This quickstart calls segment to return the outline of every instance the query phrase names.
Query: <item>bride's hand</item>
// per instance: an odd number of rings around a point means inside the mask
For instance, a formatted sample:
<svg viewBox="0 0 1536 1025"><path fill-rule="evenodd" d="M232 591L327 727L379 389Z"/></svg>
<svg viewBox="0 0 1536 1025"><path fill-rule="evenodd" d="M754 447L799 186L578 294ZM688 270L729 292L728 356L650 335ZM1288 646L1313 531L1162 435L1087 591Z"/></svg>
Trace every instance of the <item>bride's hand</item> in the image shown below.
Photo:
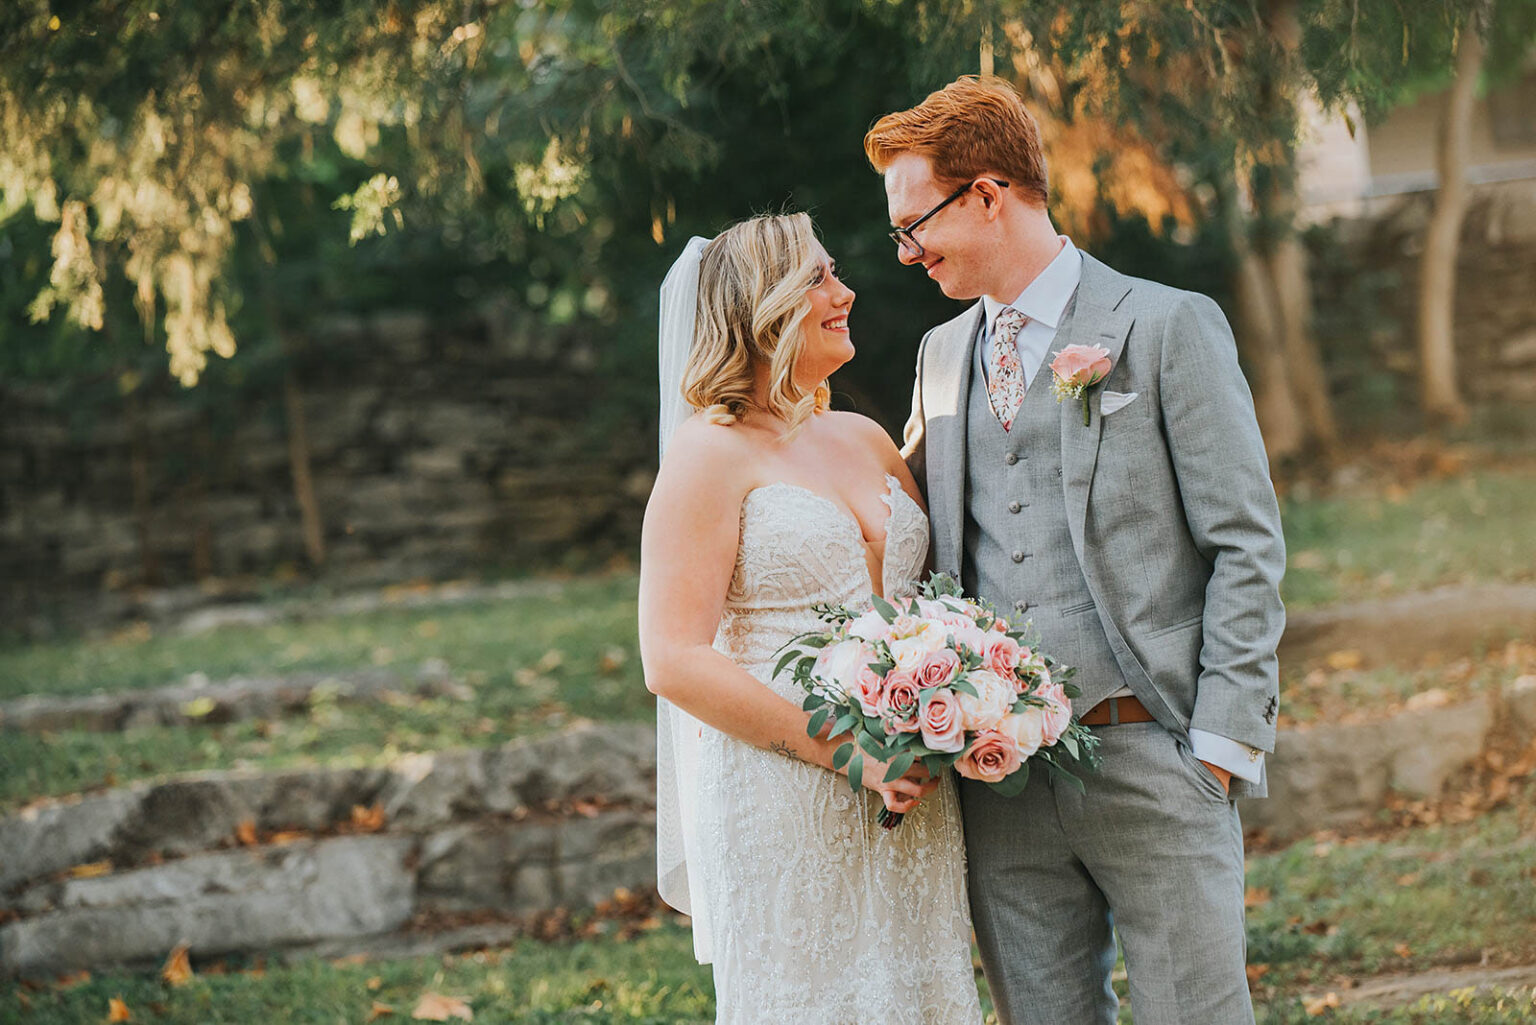
<svg viewBox="0 0 1536 1025"><path fill-rule="evenodd" d="M888 811L905 814L915 809L922 799L937 789L939 782L921 763L914 763L904 775L889 783L885 782L885 777L889 771L890 763L878 761L866 755L863 760L862 784L877 792Z"/></svg>

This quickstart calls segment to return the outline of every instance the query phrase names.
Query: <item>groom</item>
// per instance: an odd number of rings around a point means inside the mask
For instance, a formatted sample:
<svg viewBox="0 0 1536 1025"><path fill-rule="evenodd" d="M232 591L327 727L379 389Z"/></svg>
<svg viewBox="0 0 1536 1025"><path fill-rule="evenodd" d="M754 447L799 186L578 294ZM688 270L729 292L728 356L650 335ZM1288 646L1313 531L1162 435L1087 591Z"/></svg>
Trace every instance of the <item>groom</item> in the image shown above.
<svg viewBox="0 0 1536 1025"><path fill-rule="evenodd" d="M1211 299L1114 272L1057 234L1046 211L1047 177L1037 126L1017 94L1000 80L967 77L876 123L865 137L866 154L883 178L901 262L922 268L948 297L980 301L923 338L904 452L929 501L935 564L1018 622L1030 619L1045 651L1077 668L1075 711L1100 739L1102 771L1085 774L1086 793L1038 772L1015 799L965 781L962 790L974 922L991 991L1004 1025L1111 1025L1118 1005L1110 981L1119 934L1137 1025L1223 1025L1253 1022L1245 972L1243 846L1235 798L1264 796L1264 753L1273 749L1277 704L1277 646L1285 617L1277 588L1285 565L1278 510L1254 413L1227 322ZM1102 346L1113 369L1080 400L1053 397L1051 360L1067 345Z"/></svg>

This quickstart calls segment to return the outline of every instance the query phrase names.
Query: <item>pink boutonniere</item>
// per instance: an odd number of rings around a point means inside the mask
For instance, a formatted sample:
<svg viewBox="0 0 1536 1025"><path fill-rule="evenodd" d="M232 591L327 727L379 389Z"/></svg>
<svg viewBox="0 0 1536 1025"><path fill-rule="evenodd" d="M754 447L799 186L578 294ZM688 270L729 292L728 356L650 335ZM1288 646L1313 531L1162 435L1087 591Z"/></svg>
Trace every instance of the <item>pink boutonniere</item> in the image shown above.
<svg viewBox="0 0 1536 1025"><path fill-rule="evenodd" d="M1071 345L1058 352L1050 365L1053 375L1052 391L1059 403L1068 398L1081 399L1083 409L1083 420L1086 427L1090 424L1090 410L1087 393L1088 389L1101 383L1109 374L1112 368L1108 349L1100 346Z"/></svg>

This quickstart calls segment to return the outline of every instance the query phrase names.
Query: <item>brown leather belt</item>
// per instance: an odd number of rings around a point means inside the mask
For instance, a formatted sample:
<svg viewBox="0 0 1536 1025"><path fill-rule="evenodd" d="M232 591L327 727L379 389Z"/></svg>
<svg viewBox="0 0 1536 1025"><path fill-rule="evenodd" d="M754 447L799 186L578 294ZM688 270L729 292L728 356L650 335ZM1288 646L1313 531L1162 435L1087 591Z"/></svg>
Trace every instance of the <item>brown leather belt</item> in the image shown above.
<svg viewBox="0 0 1536 1025"><path fill-rule="evenodd" d="M1106 699L1095 705L1080 717L1080 722L1085 725L1092 726L1134 723L1153 721L1155 717L1133 696Z"/></svg>

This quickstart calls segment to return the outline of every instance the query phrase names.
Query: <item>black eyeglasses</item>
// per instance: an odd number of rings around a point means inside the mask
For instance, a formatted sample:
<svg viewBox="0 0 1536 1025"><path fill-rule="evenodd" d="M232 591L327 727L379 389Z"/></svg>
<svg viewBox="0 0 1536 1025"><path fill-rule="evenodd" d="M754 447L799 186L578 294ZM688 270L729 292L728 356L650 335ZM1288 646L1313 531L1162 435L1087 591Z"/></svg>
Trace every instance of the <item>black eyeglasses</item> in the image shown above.
<svg viewBox="0 0 1536 1025"><path fill-rule="evenodd" d="M914 257L919 258L925 255L925 248L915 239L912 232L963 195L979 181L984 179L975 179L963 185L931 209L905 227L897 228L889 233L889 237L898 245L899 249L910 251ZM1009 188L1009 182L997 179L987 179L1002 188Z"/></svg>

